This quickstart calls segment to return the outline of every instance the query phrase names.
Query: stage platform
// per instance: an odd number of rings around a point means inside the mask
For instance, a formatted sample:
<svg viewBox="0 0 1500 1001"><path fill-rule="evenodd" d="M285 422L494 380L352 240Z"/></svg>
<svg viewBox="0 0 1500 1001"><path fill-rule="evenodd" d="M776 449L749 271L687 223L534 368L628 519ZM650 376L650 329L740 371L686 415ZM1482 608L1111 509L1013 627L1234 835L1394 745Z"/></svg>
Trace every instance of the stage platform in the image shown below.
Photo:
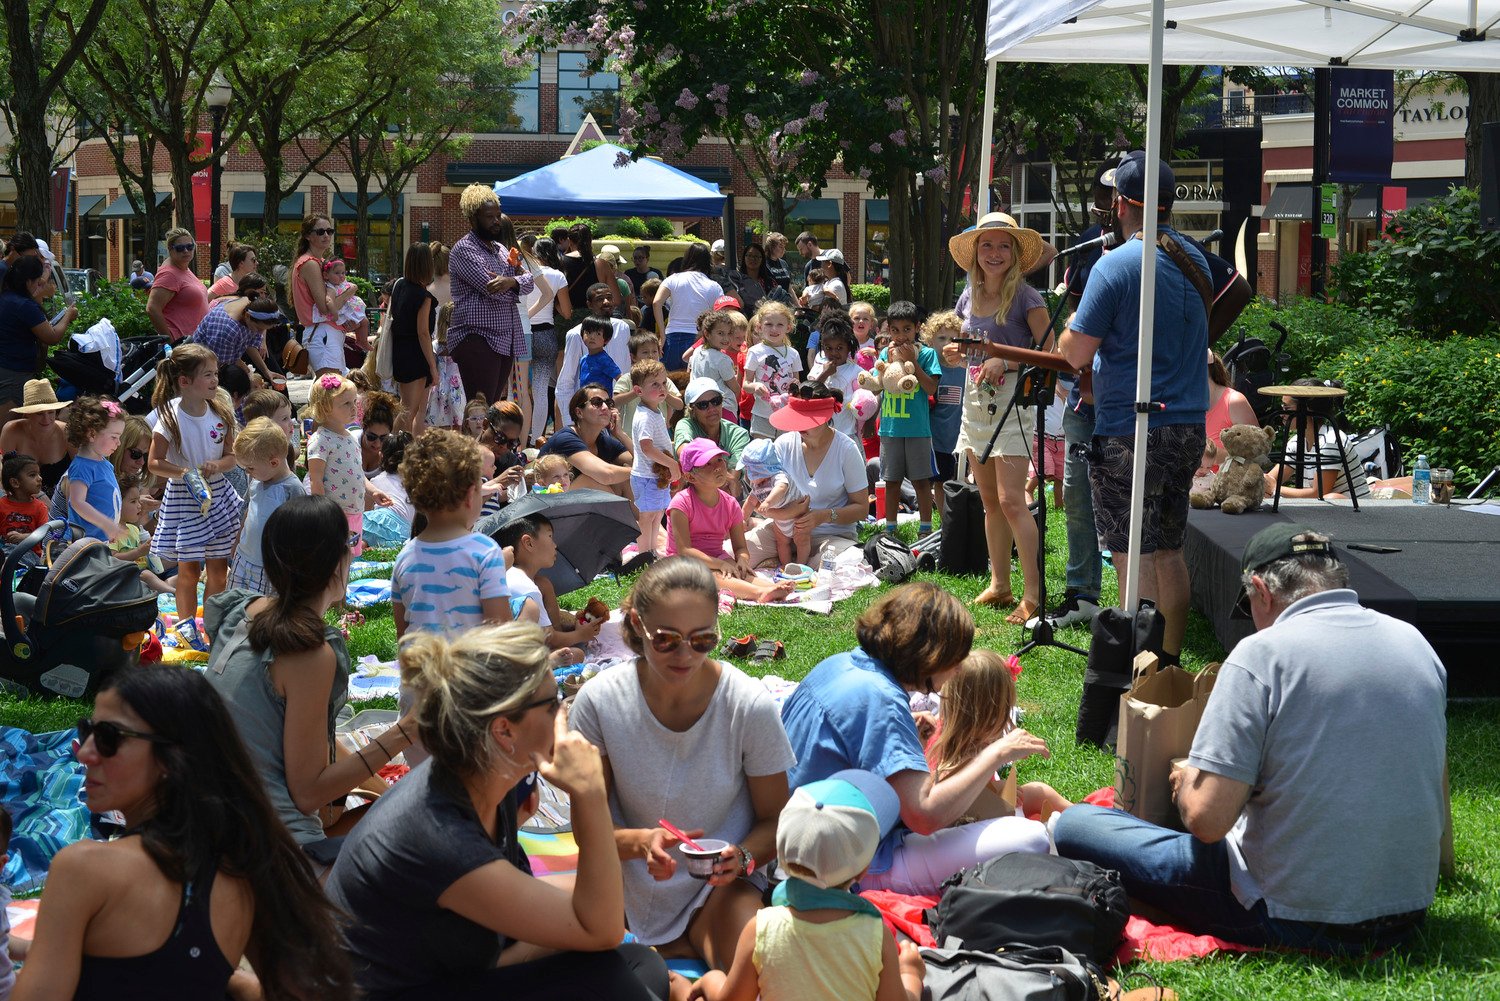
<svg viewBox="0 0 1500 1001"><path fill-rule="evenodd" d="M1268 510L1233 517L1217 510L1191 511L1184 549L1192 584L1192 605L1208 619L1226 650L1254 630L1252 622L1229 618L1239 592L1239 565L1245 543L1258 531L1278 521L1303 523L1331 537L1340 558L1349 566L1351 583L1365 606L1415 624L1435 648L1448 670L1449 697L1500 696L1500 516L1463 510L1461 505L1420 507L1407 500L1361 500L1357 513L1347 502L1283 499L1278 514ZM1398 548L1396 553L1370 553L1346 548L1351 542ZM1379 656L1379 651L1351 651L1352 657Z"/></svg>

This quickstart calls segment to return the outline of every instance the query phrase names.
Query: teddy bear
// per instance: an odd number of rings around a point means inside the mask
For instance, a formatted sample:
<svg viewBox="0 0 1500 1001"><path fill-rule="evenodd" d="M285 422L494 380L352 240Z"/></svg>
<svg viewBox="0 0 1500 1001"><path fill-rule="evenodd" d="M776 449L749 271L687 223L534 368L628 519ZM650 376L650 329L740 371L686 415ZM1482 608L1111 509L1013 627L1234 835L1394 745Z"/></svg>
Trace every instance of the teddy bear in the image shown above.
<svg viewBox="0 0 1500 1001"><path fill-rule="evenodd" d="M1254 425L1240 424L1225 429L1220 436L1222 454L1211 494L1197 491L1190 494L1191 506L1198 509L1212 508L1216 503L1225 513L1236 514L1258 510L1264 496L1264 473L1270 462L1268 456L1273 440L1272 433Z"/></svg>

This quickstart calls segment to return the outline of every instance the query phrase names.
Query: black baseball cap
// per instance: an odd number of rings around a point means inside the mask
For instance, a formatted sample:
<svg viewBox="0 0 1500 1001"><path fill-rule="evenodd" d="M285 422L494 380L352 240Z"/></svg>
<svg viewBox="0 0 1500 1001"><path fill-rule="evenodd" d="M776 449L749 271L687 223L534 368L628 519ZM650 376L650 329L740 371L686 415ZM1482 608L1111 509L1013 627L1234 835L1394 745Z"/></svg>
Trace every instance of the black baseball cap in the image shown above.
<svg viewBox="0 0 1500 1001"><path fill-rule="evenodd" d="M1138 150L1130 153L1112 170L1105 170L1098 182L1107 187L1114 187L1121 197L1137 205L1144 205L1145 191L1146 153ZM1160 160L1158 168L1159 189L1158 194L1159 211L1165 211L1171 208L1175 199L1175 175L1170 166L1165 160Z"/></svg>
<svg viewBox="0 0 1500 1001"><path fill-rule="evenodd" d="M1315 530L1305 524L1289 523L1278 523L1261 530L1246 543L1241 562L1242 573L1256 571L1276 561L1295 556L1314 555L1338 559L1331 544L1325 539L1306 539L1306 535L1315 534ZM1251 619L1247 593L1243 589L1231 614L1232 618Z"/></svg>

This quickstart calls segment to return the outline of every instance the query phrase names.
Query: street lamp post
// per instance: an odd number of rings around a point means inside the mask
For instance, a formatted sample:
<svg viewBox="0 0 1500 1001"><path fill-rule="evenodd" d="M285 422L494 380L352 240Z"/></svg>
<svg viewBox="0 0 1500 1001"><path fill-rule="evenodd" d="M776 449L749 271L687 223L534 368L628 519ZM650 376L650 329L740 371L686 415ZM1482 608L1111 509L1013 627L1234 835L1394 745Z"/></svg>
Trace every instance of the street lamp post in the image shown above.
<svg viewBox="0 0 1500 1001"><path fill-rule="evenodd" d="M209 266L212 271L221 258L222 223L221 192L223 165L221 149L225 111L232 98L232 90L220 75L216 73L205 97L212 119L212 153L214 158L211 167L211 222Z"/></svg>

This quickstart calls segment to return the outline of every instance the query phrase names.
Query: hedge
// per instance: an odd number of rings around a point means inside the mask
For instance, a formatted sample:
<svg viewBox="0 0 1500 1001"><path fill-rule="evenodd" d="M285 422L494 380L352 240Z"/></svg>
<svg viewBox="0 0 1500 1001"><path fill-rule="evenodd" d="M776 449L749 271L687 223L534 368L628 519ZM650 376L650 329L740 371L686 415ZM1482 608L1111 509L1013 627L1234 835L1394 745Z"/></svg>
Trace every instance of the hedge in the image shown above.
<svg viewBox="0 0 1500 1001"><path fill-rule="evenodd" d="M883 314L888 310L891 300L890 287L881 285L856 283L851 285L849 289L851 301L863 301L871 303L878 314Z"/></svg>

